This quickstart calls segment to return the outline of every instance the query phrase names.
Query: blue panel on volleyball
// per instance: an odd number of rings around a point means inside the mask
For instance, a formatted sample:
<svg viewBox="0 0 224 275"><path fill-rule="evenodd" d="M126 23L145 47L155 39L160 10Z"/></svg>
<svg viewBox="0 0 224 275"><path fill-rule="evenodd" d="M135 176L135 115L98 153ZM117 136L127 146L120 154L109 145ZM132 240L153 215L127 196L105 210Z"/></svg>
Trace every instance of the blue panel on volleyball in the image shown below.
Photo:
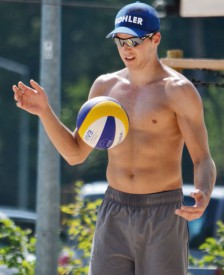
<svg viewBox="0 0 224 275"><path fill-rule="evenodd" d="M96 148L101 149L109 148L112 144L114 140L116 127L115 122L115 121L114 117L110 116L108 116L105 124L104 129L102 133L99 141L96 146Z"/></svg>

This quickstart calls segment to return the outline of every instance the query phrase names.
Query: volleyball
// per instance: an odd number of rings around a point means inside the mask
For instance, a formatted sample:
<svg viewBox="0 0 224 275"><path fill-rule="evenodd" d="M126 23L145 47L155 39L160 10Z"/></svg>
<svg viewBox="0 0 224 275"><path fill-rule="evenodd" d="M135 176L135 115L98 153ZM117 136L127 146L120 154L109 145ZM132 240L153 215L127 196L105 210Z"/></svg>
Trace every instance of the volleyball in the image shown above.
<svg viewBox="0 0 224 275"><path fill-rule="evenodd" d="M89 100L83 104L78 114L77 119L76 125L79 135L85 143L93 148L100 149L109 149L114 147L119 144L124 140L128 133L129 129L129 119L127 114L125 110L119 102L119 101L107 96L99 96Z"/></svg>

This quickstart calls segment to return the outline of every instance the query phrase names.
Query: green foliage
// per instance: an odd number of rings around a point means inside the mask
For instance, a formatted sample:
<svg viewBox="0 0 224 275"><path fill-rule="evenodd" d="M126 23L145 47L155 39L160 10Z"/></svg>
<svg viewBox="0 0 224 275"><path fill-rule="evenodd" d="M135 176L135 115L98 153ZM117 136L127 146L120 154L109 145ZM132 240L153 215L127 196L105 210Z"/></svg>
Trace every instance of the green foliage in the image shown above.
<svg viewBox="0 0 224 275"><path fill-rule="evenodd" d="M88 266L93 238L97 216L97 210L101 204L102 200L90 201L83 201L80 195L80 189L82 185L82 182L77 182L75 185L75 193L77 194L76 199L74 204L63 206L61 208L62 212L67 216L62 220L67 229L68 236L70 240L73 244L70 248L66 247L64 251L68 257L68 261L65 266L60 266L60 274L67 274L84 275L88 273Z"/></svg>
<svg viewBox="0 0 224 275"><path fill-rule="evenodd" d="M62 206L62 211L64 216L63 220L63 224L69 239L73 246L67 246L63 247L62 252L65 258L66 264L61 264L58 268L58 274L61 275L73 275L71 274L80 275L84 275L88 273L89 266L88 265L97 215L97 210L102 201L98 200L93 202L89 201L83 201L80 196L80 190L83 184L81 181L75 184L75 192L76 194L75 203L70 205ZM36 238L31 236L31 230L23 230L19 227L11 220L5 217L0 219L0 264L16 270L16 275L34 275L35 267L35 256L31 261L27 259L30 254L34 256L35 250Z"/></svg>
<svg viewBox="0 0 224 275"><path fill-rule="evenodd" d="M224 274L224 223L222 221L218 221L217 224L217 238L213 238L211 237L206 239L204 243L198 248L203 251L205 255L200 259L195 259L191 257L191 264L201 267L206 266L213 266L217 267L218 270L222 270L223 272L222 274Z"/></svg>
<svg viewBox="0 0 224 275"><path fill-rule="evenodd" d="M35 247L36 242L34 237L30 237L31 230L23 230L19 227L15 225L13 221L7 218L1 218L0 221L0 264L5 265L10 268L14 268L17 270L16 275L34 275L35 258L29 261L29 255L34 255Z"/></svg>
<svg viewBox="0 0 224 275"><path fill-rule="evenodd" d="M88 78L84 76L82 76L77 83L73 84L67 84L65 87L63 96L63 100L66 104L63 105L62 110L62 116L61 116L63 123L65 123L69 128L74 130L74 129L76 125L76 120L78 112L82 104L87 100L90 87L91 84Z"/></svg>

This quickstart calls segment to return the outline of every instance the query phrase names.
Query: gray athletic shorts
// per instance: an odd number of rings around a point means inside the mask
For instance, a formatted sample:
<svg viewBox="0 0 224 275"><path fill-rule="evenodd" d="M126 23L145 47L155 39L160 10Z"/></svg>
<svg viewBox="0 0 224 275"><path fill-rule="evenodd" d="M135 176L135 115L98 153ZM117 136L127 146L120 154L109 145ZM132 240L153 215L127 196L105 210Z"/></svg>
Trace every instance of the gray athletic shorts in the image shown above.
<svg viewBox="0 0 224 275"><path fill-rule="evenodd" d="M187 221L175 214L175 210L181 206L183 201L182 189L152 194L130 194L121 192L109 187L105 194L105 198L99 211L93 244L89 275L186 275L188 264L188 228Z"/></svg>

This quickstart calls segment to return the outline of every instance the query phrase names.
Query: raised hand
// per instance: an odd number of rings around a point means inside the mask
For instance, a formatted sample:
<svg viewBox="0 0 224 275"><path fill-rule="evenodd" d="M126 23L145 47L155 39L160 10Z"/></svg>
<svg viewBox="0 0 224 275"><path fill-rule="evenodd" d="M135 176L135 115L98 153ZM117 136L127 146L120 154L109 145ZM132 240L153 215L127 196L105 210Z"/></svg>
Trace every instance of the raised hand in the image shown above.
<svg viewBox="0 0 224 275"><path fill-rule="evenodd" d="M14 98L17 103L16 104L18 107L32 114L34 114L40 116L49 105L48 102L48 98L44 90L38 83L33 80L30 81L31 87L28 86L21 82L19 82L17 86L15 85L14 84L12 88L14 92Z"/></svg>

